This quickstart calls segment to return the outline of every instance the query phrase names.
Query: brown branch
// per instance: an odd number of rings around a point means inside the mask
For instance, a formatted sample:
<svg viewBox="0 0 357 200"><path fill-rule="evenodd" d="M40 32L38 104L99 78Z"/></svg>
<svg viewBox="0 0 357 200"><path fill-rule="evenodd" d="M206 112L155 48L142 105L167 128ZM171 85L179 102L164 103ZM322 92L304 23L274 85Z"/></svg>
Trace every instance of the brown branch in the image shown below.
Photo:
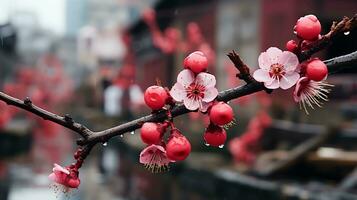
<svg viewBox="0 0 357 200"><path fill-rule="evenodd" d="M161 122L167 119L166 111L163 110L156 113L145 116L135 120L109 129L92 134L86 139L82 139L78 140L78 145L88 144L94 142L96 143L101 142L106 142L111 138L115 136L121 135L128 132L134 131L140 128L143 123L148 122ZM230 89L220 92L217 98L218 101L223 101L227 102L233 99L252 94L266 89L263 84L255 81L254 82L247 84L243 86ZM356 52L325 61L329 69L329 73L335 73L345 63L350 64L357 61L357 50ZM184 105L179 105L172 108L171 113L173 118L187 113L192 111L187 110ZM353 65L348 65L349 68Z"/></svg>
<svg viewBox="0 0 357 200"><path fill-rule="evenodd" d="M236 75L239 79L244 80L247 84L256 82L255 83L257 84L257 82L251 75L249 66L244 63L239 56L233 49L232 52L227 54L227 55L232 62L233 62L234 66L238 69L239 73ZM264 89L267 93L271 93L272 91L271 89L265 88Z"/></svg>
<svg viewBox="0 0 357 200"><path fill-rule="evenodd" d="M0 92L0 99L10 105L12 105L30 112L46 120L48 120L63 126L79 134L82 138L77 141L78 145L84 146L89 145L87 156L90 150L95 144L100 142L102 143L107 141L111 138L129 132L134 131L142 126L143 123L148 122L161 122L167 119L167 112L164 110L140 118L112 128L97 132L92 131L81 124L74 122L72 118L68 115L63 117L43 109L34 105L28 97L23 101ZM254 81L246 85L230 89L220 92L216 99L219 101L223 101L227 102L233 99L252 94L266 89L262 83L258 82ZM338 72L344 64L347 68L353 66L352 63L357 63L357 52L349 54L325 61L329 69L329 73L332 74ZM173 118L191 112L186 109L184 105L177 105L172 108L171 113Z"/></svg>
<svg viewBox="0 0 357 200"><path fill-rule="evenodd" d="M0 99L10 105L12 105L30 112L46 120L48 120L63 126L79 134L82 138L77 141L77 144L81 146L85 149L85 153L83 153L83 159L87 156L95 144L100 142L103 143L116 136L139 129L144 122L161 122L167 119L167 112L164 110L140 118L112 128L96 132L90 130L81 124L74 122L72 118L68 115L64 117L57 115L32 104L31 100L27 98L23 101L10 96L4 93L0 92ZM240 72L238 77L248 83L244 86L233 88L220 92L216 99L219 101L228 101L264 90L271 91L266 89L263 84L254 80L250 74L249 68L240 58L234 51L228 54L228 56L232 61ZM325 35L319 40L312 45L311 49L303 52L299 57L301 62L307 59L313 54L327 46L327 44L333 40L336 34L337 35L344 32L350 31L356 27L357 15L355 15L352 19L344 18L340 23L334 23L329 33ZM338 72L342 65L348 64L350 68L352 63L356 63L357 59L357 52L355 52L350 54L325 61L329 69L330 74ZM192 111L187 110L184 105L177 105L171 108L171 114L173 118L187 113Z"/></svg>
<svg viewBox="0 0 357 200"><path fill-rule="evenodd" d="M72 118L68 115L64 117L58 115L50 112L37 106L32 103L29 97L25 98L24 102L21 100L8 95L2 92L0 92L0 100L3 101L9 105L12 105L32 113L44 119L44 120L48 120L58 124L71 130L77 133L84 138L86 138L93 133L88 128L81 124L74 122Z"/></svg>
<svg viewBox="0 0 357 200"><path fill-rule="evenodd" d="M250 68L243 62L238 54L233 50L229 53L227 55L232 62L233 62L234 66L238 69L239 73L236 76L240 79L244 80L247 84L255 81L253 77L251 76L250 72Z"/></svg>
<svg viewBox="0 0 357 200"><path fill-rule="evenodd" d="M300 62L304 61L308 59L315 53L327 47L336 37L352 30L357 27L357 14L356 14L351 18L345 17L339 22L338 23L334 22L333 23L330 30L327 34L321 36L321 38L309 45L309 49L304 51L299 54L299 60Z"/></svg>

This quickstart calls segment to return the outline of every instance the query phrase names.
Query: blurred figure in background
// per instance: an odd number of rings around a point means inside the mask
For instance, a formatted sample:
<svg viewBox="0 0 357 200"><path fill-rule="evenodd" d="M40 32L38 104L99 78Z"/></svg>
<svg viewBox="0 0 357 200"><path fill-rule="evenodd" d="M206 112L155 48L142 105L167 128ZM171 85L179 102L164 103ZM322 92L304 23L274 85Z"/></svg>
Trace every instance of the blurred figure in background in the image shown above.
<svg viewBox="0 0 357 200"><path fill-rule="evenodd" d="M133 112L139 108L143 103L143 94L141 89L138 84L134 83L135 77L135 69L130 65L125 65L120 69L117 77L113 80L113 84L105 89L104 94L104 109L105 113L109 116L120 116L121 119L127 120L133 118Z"/></svg>

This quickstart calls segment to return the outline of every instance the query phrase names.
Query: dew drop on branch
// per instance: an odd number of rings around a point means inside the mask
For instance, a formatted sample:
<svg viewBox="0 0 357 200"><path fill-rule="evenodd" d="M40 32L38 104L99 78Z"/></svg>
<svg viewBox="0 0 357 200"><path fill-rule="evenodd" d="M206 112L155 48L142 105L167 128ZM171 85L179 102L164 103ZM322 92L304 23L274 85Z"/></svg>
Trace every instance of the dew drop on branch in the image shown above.
<svg viewBox="0 0 357 200"><path fill-rule="evenodd" d="M350 34L350 31L346 31L348 32L344 32L344 36L345 34L346 36Z"/></svg>
<svg viewBox="0 0 357 200"><path fill-rule="evenodd" d="M130 134L133 135L135 134L135 131L131 131Z"/></svg>
<svg viewBox="0 0 357 200"><path fill-rule="evenodd" d="M217 146L220 148L221 149L225 146L223 145Z"/></svg>
<svg viewBox="0 0 357 200"><path fill-rule="evenodd" d="M122 133L120 136L122 139L124 137Z"/></svg>
<svg viewBox="0 0 357 200"><path fill-rule="evenodd" d="M108 145L107 142L102 143L103 146L107 146Z"/></svg>

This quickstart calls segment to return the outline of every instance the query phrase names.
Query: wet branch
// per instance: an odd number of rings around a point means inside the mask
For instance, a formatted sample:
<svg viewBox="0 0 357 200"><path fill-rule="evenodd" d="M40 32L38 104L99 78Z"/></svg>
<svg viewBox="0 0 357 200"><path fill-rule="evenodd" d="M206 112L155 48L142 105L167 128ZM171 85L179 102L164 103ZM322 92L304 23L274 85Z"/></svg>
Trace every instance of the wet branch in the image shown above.
<svg viewBox="0 0 357 200"><path fill-rule="evenodd" d="M29 98L22 100L15 98L4 93L0 92L0 100L4 102L32 113L46 120L51 121L69 129L80 135L82 137L77 140L77 144L83 147L84 152L82 156L83 161L88 155L95 144L106 142L113 137L121 135L138 129L146 122L162 122L168 118L166 110L162 110L126 123L101 131L93 131L81 124L76 122L68 115L60 116L34 105ZM233 50L232 52L227 55L231 60L240 73L236 76L247 83L246 85L225 90L220 92L217 97L217 101L228 101L264 90L271 93L263 84L256 81L251 76L249 68ZM311 55L319 51L327 46L334 39L336 35L342 34L356 28L357 16L357 15L350 19L346 17L339 23L333 23L333 25L330 32L322 36L322 38L313 43L310 49L302 52L299 56L299 60L302 61L309 59ZM330 75L339 72L348 67L351 67L357 63L357 50L356 52L324 61L328 67ZM187 113L192 111L186 109L184 105L177 105L171 108L171 114L173 118Z"/></svg>
<svg viewBox="0 0 357 200"><path fill-rule="evenodd" d="M339 22L333 22L329 32L326 34L321 36L321 38L314 42L309 45L310 48L300 53L298 57L300 62L308 59L315 53L325 48L331 43L332 43L335 38L346 33L348 33L349 34L351 30L355 29L357 26L357 14L356 14L351 18L345 17Z"/></svg>
<svg viewBox="0 0 357 200"><path fill-rule="evenodd" d="M79 139L78 142L79 145L102 142L102 143L108 141L110 138L130 132L140 128L143 123L148 122L161 122L167 119L167 115L165 109L158 112L140 118L123 124L109 129L92 134L86 139ZM255 81L247 84L246 85L221 91L217 97L217 101L224 101L226 102L237 98L255 93L266 89L263 84ZM329 69L329 74L333 74L337 72L341 72L340 67L343 66L342 68L353 67L352 63L357 63L357 50L356 52L328 60L324 61ZM192 111L186 109L184 105L179 105L173 107L171 111L172 117L174 118Z"/></svg>

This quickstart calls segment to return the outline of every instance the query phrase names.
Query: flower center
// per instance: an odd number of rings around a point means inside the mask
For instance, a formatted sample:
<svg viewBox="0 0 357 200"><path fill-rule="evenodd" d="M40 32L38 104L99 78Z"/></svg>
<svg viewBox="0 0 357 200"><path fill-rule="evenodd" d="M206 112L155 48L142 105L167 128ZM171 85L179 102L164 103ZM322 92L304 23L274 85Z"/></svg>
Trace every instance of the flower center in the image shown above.
<svg viewBox="0 0 357 200"><path fill-rule="evenodd" d="M280 79L285 73L284 66L278 63L274 64L272 64L270 68L269 74L271 77Z"/></svg>
<svg viewBox="0 0 357 200"><path fill-rule="evenodd" d="M186 88L187 93L187 97L189 98L193 98L194 100L198 100L204 97L205 86L199 84L193 83L191 85Z"/></svg>

